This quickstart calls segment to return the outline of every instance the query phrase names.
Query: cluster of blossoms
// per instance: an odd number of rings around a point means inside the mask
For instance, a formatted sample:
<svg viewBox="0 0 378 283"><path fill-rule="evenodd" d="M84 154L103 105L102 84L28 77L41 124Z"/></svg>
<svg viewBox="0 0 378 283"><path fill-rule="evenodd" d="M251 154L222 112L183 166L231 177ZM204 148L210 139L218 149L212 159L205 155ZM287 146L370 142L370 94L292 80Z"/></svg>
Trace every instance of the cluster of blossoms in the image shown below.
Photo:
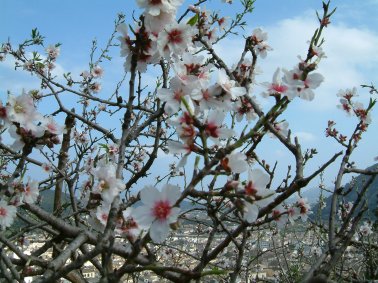
<svg viewBox="0 0 378 283"><path fill-rule="evenodd" d="M347 114L349 116L353 116L357 117L359 122L357 130L353 133L352 138L356 144L361 138L363 133L366 131L372 120L371 119L370 111L375 104L375 100L370 100L369 105L366 107L360 102L353 100L358 96L356 87L351 89L341 90L337 93L340 103L337 107ZM326 137L332 137L342 144L346 144L347 136L340 133L335 127L336 123L334 121L330 120L326 129Z"/></svg>
<svg viewBox="0 0 378 283"><path fill-rule="evenodd" d="M359 231L362 236L368 236L372 234L373 233L372 226L370 223L366 222L364 222L362 226L361 224Z"/></svg>
<svg viewBox="0 0 378 283"><path fill-rule="evenodd" d="M369 111L374 104L375 103L371 101L368 107L366 107L360 102L353 101L353 97L354 98L358 96L356 92L357 92L356 88L351 89L341 90L340 90L337 95L340 99L340 105L337 106L344 111L349 115L351 116L353 115L357 117L361 123L361 131L366 131L367 126L372 122L371 118L370 113Z"/></svg>
<svg viewBox="0 0 378 283"><path fill-rule="evenodd" d="M94 79L98 79L103 77L104 71L99 65L92 65L90 71L84 70L81 74L83 80L81 83L81 89L82 87L84 93L91 94L95 94L100 92L102 88L101 84L97 81Z"/></svg>
<svg viewBox="0 0 378 283"><path fill-rule="evenodd" d="M0 100L0 128L6 128L14 141L11 147L17 151L27 147L30 152L33 147L42 147L46 145L51 148L56 144L60 143L60 136L63 132L63 127L57 124L51 116L44 116L37 111L33 97L31 93L23 92L20 96L9 95L6 103L4 105ZM10 226L14 220L16 211L18 206L24 203L34 203L39 195L38 182L29 180L25 185L21 180L15 180L8 186L6 194L1 191L0 198L0 225L3 229Z"/></svg>
<svg viewBox="0 0 378 283"><path fill-rule="evenodd" d="M0 229L4 229L12 225L16 217L17 207L25 203L31 204L37 201L39 194L39 182L29 179L25 184L20 180L13 181L8 188L7 193L1 191L0 198Z"/></svg>
<svg viewBox="0 0 378 283"><path fill-rule="evenodd" d="M272 217L275 219L278 228L282 228L286 223L292 223L296 220L300 218L301 218L303 222L307 221L308 217L312 212L310 209L310 206L307 199L305 198L299 198L296 202L290 205L280 205L273 209L272 213Z"/></svg>
<svg viewBox="0 0 378 283"><path fill-rule="evenodd" d="M37 53L33 53L33 57L29 59L25 59L22 68L27 71L41 75L46 77L50 77L52 70L56 67L55 63L57 59L60 54L60 43L55 45L49 45L45 50L47 57L45 58ZM20 55L24 53L23 49L20 49L16 52Z"/></svg>
<svg viewBox="0 0 378 283"><path fill-rule="evenodd" d="M350 213L353 206L353 203L351 202L343 202L345 203L340 203L338 213L339 219L342 220L346 218L349 214Z"/></svg>
<svg viewBox="0 0 378 283"><path fill-rule="evenodd" d="M60 143L59 135L63 133L63 128L57 124L51 116L45 117L38 112L37 111L34 100L31 94L23 92L23 94L18 96L10 95L9 94L7 103L4 105L0 100L0 127L8 128L11 137L15 140L12 146L15 150L20 150L24 145L37 146L47 145L48 147L52 147L56 144Z"/></svg>

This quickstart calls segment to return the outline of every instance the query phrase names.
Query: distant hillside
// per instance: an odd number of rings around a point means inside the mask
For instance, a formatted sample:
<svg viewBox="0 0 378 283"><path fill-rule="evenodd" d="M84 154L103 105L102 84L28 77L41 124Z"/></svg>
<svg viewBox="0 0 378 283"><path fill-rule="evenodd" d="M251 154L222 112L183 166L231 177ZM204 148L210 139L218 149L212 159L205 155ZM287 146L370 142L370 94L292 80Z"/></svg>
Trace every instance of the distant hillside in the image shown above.
<svg viewBox="0 0 378 283"><path fill-rule="evenodd" d="M366 219L377 220L378 196L378 175L369 187L367 192L364 197L367 203L369 211L365 212L364 218ZM346 196L339 199L339 201L351 202L353 203L357 199L358 193L365 183L370 177L362 174L357 176L354 180L344 186L345 190L344 191L351 189L351 192ZM331 205L331 196L326 198L326 207L322 210L321 215L322 215L322 219L327 220L329 216ZM378 167L378 163L365 169L369 170L376 170ZM313 208L314 214L318 209L318 205L315 205Z"/></svg>
<svg viewBox="0 0 378 283"><path fill-rule="evenodd" d="M41 192L40 193L40 197L39 195L40 200L38 204L41 208L48 212L52 213L53 212L54 200L54 191L52 190L46 190ZM18 218L17 217L12 227L16 229L25 226L25 222L24 222ZM63 193L62 196L62 201L63 203L70 202L70 200L69 195ZM22 214L26 212L22 208L18 211ZM62 215L66 215L70 212L69 211L65 211Z"/></svg>

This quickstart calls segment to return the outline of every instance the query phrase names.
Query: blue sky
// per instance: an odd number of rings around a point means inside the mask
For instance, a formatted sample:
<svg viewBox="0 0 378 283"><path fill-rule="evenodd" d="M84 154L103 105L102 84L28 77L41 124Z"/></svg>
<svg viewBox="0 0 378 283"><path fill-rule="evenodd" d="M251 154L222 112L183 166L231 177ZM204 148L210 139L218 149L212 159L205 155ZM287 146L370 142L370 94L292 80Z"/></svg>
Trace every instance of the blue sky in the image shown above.
<svg viewBox="0 0 378 283"><path fill-rule="evenodd" d="M324 137L324 131L329 119L335 120L342 129L349 130L356 120L348 118L336 108L337 99L336 94L339 89L373 83L378 84L378 19L376 15L378 8L378 0L338 0L331 3L339 8L331 21L331 26L326 29L324 49L328 57L320 65L319 70L325 77L325 81L317 91L315 100L311 102L298 100L291 104L289 113L284 115L293 131L303 143L303 147L318 147L319 154L310 165L313 170L340 148L336 143ZM58 60L57 73L71 71L76 75L88 68L89 52L92 40L96 38L101 46L105 43L113 28L113 22L119 12L125 13L128 19L137 8L133 0L95 1L83 0L77 1L3 0L0 15L0 42L5 42L9 37L12 43L19 43L29 35L32 28L37 27L46 38L46 44L62 42L61 55ZM256 79L260 82L270 81L276 67L292 68L298 61L297 56L306 54L306 41L310 39L316 25L315 9L321 10L322 1L314 0L256 0L254 13L247 17L248 26L244 34L249 34L255 27L261 27L269 32L269 43L274 49L265 60L260 60L259 65L264 73ZM20 71L13 71L11 62L0 63L0 98L4 101L6 90L17 93L23 88L27 89L39 87L36 79ZM377 111L375 111L370 131L356 152L355 159L358 166L363 167L371 165L378 154L377 121ZM114 49L112 62L104 64L105 73L103 81L104 92L110 91L116 79L122 77L122 60L119 56L119 49ZM288 164L284 163L291 158L288 152L274 140L268 140L261 152L268 161L281 160L280 166L282 173ZM237 51L243 47L243 43L237 36L224 41L216 49L230 66L237 61L238 55ZM221 10L223 14L231 17L239 6L238 0L234 0L235 6L221 4L221 0L212 0L205 6L209 9ZM327 177L328 184L332 181L332 174L337 168L333 167ZM366 101L366 91L359 89L361 99ZM257 87L256 96L260 95Z"/></svg>

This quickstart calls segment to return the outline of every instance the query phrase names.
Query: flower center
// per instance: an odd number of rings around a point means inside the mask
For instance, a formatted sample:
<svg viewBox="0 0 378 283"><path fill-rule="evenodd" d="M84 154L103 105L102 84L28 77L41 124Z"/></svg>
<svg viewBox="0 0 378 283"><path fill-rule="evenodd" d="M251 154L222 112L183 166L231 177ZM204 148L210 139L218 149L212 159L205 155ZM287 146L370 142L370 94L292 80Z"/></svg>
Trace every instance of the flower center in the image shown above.
<svg viewBox="0 0 378 283"><path fill-rule="evenodd" d="M7 111L5 107L0 106L0 118L5 119L7 116Z"/></svg>
<svg viewBox="0 0 378 283"><path fill-rule="evenodd" d="M182 42L182 33L181 31L177 29L174 29L168 33L168 36L169 42L173 43L178 44Z"/></svg>
<svg viewBox="0 0 378 283"><path fill-rule="evenodd" d="M101 215L101 219L106 222L107 222L108 218L108 215L105 213L104 213Z"/></svg>
<svg viewBox="0 0 378 283"><path fill-rule="evenodd" d="M153 215L156 219L161 220L166 220L168 217L171 211L171 207L168 201L166 200L161 200L157 202L156 202L153 208Z"/></svg>
<svg viewBox="0 0 378 283"><path fill-rule="evenodd" d="M252 181L249 181L245 188L245 190L246 194L251 196L255 196L258 190L257 190Z"/></svg>
<svg viewBox="0 0 378 283"><path fill-rule="evenodd" d="M208 125L207 123L205 130L208 135L214 138L218 138L219 136L218 127L217 125L213 123L209 123Z"/></svg>
<svg viewBox="0 0 378 283"><path fill-rule="evenodd" d="M23 106L18 103L17 102L14 106L14 111L17 113L24 113L24 109Z"/></svg>
<svg viewBox="0 0 378 283"><path fill-rule="evenodd" d="M162 3L162 0L151 0L149 1L151 5L158 5Z"/></svg>
<svg viewBox="0 0 378 283"><path fill-rule="evenodd" d="M181 102L181 99L184 95L185 97L185 94L181 88L180 90L174 91L173 97L176 101Z"/></svg>
<svg viewBox="0 0 378 283"><path fill-rule="evenodd" d="M288 87L284 85L274 84L272 84L272 90L273 90L279 93L283 93L287 91L288 89Z"/></svg>
<svg viewBox="0 0 378 283"><path fill-rule="evenodd" d="M7 210L5 208L1 207L0 208L0 216L4 216L3 217L7 216Z"/></svg>

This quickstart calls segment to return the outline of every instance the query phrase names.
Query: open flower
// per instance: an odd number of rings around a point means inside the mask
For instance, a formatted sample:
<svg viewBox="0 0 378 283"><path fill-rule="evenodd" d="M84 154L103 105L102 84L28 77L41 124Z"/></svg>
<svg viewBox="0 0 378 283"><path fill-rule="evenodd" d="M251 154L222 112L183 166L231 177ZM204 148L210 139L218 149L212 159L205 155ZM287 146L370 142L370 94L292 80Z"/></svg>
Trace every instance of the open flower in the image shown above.
<svg viewBox="0 0 378 283"><path fill-rule="evenodd" d="M183 22L179 23L172 23L167 25L164 30L161 31L158 36L157 44L160 55L168 59L172 53L175 55L179 55L183 54L186 49L192 44L192 27Z"/></svg>
<svg viewBox="0 0 378 283"><path fill-rule="evenodd" d="M170 115L177 113L180 109L181 108L182 98L184 98L185 96L186 101L191 105L193 104L189 96L190 92L189 88L181 82L181 80L176 77L175 77L170 80L170 87L169 89L163 88L159 89L157 95L160 100L166 103L164 109L167 114Z"/></svg>
<svg viewBox="0 0 378 283"><path fill-rule="evenodd" d="M246 89L243 87L237 87L235 81L230 79L224 69L220 69L218 73L218 84L223 88L226 93L230 94L232 99L236 99L237 97L242 96L246 94Z"/></svg>
<svg viewBox="0 0 378 283"><path fill-rule="evenodd" d="M142 8L146 9L145 12L153 16L159 16L161 12L170 13L175 13L177 8L182 4L183 0L137 0L137 3L140 8Z"/></svg>
<svg viewBox="0 0 378 283"><path fill-rule="evenodd" d="M23 201L26 203L30 203L30 204L34 203L37 199L39 195L39 191L38 186L39 188L39 183L36 181L31 181L29 180L27 184L24 187L22 194Z"/></svg>
<svg viewBox="0 0 378 283"><path fill-rule="evenodd" d="M135 209L133 216L137 223L141 227L146 229L150 228L149 233L152 240L157 243L160 243L164 241L168 235L169 231L169 224L176 222L180 209L173 206L180 196L180 191L179 187L167 184L163 188L161 192L152 186L146 186L140 193L141 201L143 205Z"/></svg>
<svg viewBox="0 0 378 283"><path fill-rule="evenodd" d="M270 83L269 83L266 82L261 84L267 88L267 92L263 92L262 95L262 96L267 97L271 95L280 94L285 95L288 90L289 89L287 85L283 84L282 83L280 67L279 69L278 67L273 76L272 82Z"/></svg>
<svg viewBox="0 0 378 283"><path fill-rule="evenodd" d="M106 203L110 204L113 200L116 195L125 188L125 184L123 183L121 179L116 178L116 165L112 163L107 163L100 161L98 166L96 167L94 175L98 178L98 184L96 188L97 192L101 194L102 198Z"/></svg>
<svg viewBox="0 0 378 283"><path fill-rule="evenodd" d="M214 110L210 110L207 118L204 124L205 128L205 132L215 143L219 142L219 139L226 139L231 137L234 135L234 131L231 129L229 129L222 124L225 117L225 113L223 112L218 111Z"/></svg>
<svg viewBox="0 0 378 283"><path fill-rule="evenodd" d="M14 221L16 214L17 209L16 207L12 205L8 205L4 200L0 200L0 225L1 229L5 230L5 228L10 227Z"/></svg>
<svg viewBox="0 0 378 283"><path fill-rule="evenodd" d="M248 168L248 162L247 164L246 158L247 158L245 154L240 152L232 152L232 153L228 155L223 159L221 160L221 164L224 169L229 172L235 173L239 173L239 174L247 170Z"/></svg>
<svg viewBox="0 0 378 283"><path fill-rule="evenodd" d="M366 222L364 222L364 224L360 227L359 232L364 236L368 236L373 233L371 224L370 224Z"/></svg>

